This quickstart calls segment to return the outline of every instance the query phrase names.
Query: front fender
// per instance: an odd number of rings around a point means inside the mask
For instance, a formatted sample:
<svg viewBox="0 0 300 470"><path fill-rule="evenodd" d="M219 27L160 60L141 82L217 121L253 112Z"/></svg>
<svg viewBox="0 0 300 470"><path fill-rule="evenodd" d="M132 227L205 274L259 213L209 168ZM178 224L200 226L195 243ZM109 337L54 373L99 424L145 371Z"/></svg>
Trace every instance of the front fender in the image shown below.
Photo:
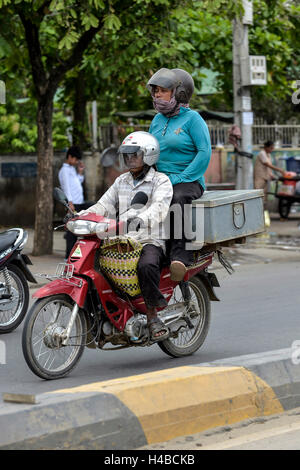
<svg viewBox="0 0 300 470"><path fill-rule="evenodd" d="M43 298L58 294L65 294L72 298L79 306L83 309L88 289L88 283L86 279L81 279L82 283L81 287L73 285L63 279L57 279L52 281L39 289L33 294L32 298Z"/></svg>

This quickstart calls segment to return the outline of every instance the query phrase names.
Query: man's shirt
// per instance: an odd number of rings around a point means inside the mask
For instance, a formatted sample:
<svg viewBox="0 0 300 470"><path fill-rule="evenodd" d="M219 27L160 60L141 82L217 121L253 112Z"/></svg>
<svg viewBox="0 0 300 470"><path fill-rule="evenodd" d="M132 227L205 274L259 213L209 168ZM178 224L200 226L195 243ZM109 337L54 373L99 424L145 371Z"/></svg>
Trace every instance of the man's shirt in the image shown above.
<svg viewBox="0 0 300 470"><path fill-rule="evenodd" d="M268 181L272 179L273 174L272 169L265 165L265 163L269 163L272 164L272 160L271 155L266 152L265 150L261 150L261 152L257 155L254 167L254 179L257 180L263 180Z"/></svg>
<svg viewBox="0 0 300 470"><path fill-rule="evenodd" d="M83 204L84 200L83 189L82 184L84 180L84 176L78 174L74 166L64 163L62 167L59 172L58 176L61 187L67 198L69 202L70 200L74 204Z"/></svg>
<svg viewBox="0 0 300 470"><path fill-rule="evenodd" d="M173 195L173 187L168 177L164 174L156 171L151 167L144 178L136 183L132 176L129 172L120 175L95 205L91 206L85 213L95 213L101 215L113 214L118 209L120 216L120 220L126 220L138 217L143 221L144 227L137 232L131 231L127 235L145 244L153 244L165 248L165 240L169 238L164 222L168 214L170 205ZM148 197L147 204L138 209L129 207L131 202L137 192L144 192Z"/></svg>

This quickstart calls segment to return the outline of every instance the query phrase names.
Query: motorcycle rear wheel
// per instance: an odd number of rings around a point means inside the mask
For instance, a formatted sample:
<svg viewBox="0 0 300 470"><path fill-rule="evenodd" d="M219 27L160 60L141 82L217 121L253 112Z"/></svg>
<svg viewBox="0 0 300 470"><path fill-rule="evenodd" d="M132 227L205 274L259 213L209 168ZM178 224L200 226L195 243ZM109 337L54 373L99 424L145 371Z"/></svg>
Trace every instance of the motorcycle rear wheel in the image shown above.
<svg viewBox="0 0 300 470"><path fill-rule="evenodd" d="M24 324L22 340L23 355L30 369L38 376L47 380L58 379L64 377L70 373L78 363L83 353L86 342L87 330L87 323L83 311L79 310L72 328L67 346L61 345L60 333L62 333L67 326L72 310L74 306L74 302L66 295L53 295L53 296L37 300L28 313Z"/></svg>
<svg viewBox="0 0 300 470"><path fill-rule="evenodd" d="M292 202L286 198L280 198L278 208L280 216L287 219L291 210Z"/></svg>
<svg viewBox="0 0 300 470"><path fill-rule="evenodd" d="M29 289L27 281L22 271L16 265L8 265L7 268L11 283L12 295L12 299L0 304L0 334L8 333L16 329L23 320L28 308L29 298ZM4 287L6 284L3 269L0 272L0 282Z"/></svg>
<svg viewBox="0 0 300 470"><path fill-rule="evenodd" d="M161 350L170 356L178 358L190 355L194 353L203 345L209 330L211 314L211 309L209 296L206 288L202 281L198 277L194 277L187 281L191 292L192 300L196 305L196 312L190 320L194 326L193 330L188 327L178 333L178 338L168 338L168 339L157 343ZM181 293L177 296L176 301L179 302L183 301L182 297L180 298ZM176 288L178 293L180 290L179 285ZM176 289L172 295L176 294Z"/></svg>

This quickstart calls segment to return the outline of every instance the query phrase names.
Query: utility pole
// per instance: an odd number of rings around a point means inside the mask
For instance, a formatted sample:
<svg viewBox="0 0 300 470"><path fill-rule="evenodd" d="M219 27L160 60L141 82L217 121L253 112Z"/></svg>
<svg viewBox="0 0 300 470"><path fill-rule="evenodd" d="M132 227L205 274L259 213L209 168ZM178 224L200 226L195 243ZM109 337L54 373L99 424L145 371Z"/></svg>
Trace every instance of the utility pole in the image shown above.
<svg viewBox="0 0 300 470"><path fill-rule="evenodd" d="M252 135L253 115L251 107L251 86L256 85L267 85L267 79L266 60L265 56L249 56L248 33L248 27L253 24L253 7L252 0L243 0L244 14L243 18L237 17L233 22L233 78L234 106L235 124L240 128L242 141L240 151L237 157L237 178L236 185L237 189L251 189L253 186L253 162L251 157L252 153Z"/></svg>
<svg viewBox="0 0 300 470"><path fill-rule="evenodd" d="M98 150L98 124L97 105L97 101L94 100L92 103L92 135L93 147L94 151Z"/></svg>
<svg viewBox="0 0 300 470"><path fill-rule="evenodd" d="M244 0L244 6L245 14L243 18L236 18L233 22L233 81L234 103L234 122L240 128L242 137L241 146L241 151L246 155L252 153L252 134L253 114L251 108L251 97L250 86L245 84L245 79L249 65L248 24L252 24L252 1ZM245 156L237 156L237 174L236 189L249 189L253 188L253 166L252 159Z"/></svg>
<svg viewBox="0 0 300 470"><path fill-rule="evenodd" d="M86 167L86 171L85 175L87 196L88 200L94 201L98 199L97 194L97 186L99 177L98 172L98 163L100 158L98 140L98 120L97 101L93 99L91 108L92 116L92 152L87 152L85 159Z"/></svg>

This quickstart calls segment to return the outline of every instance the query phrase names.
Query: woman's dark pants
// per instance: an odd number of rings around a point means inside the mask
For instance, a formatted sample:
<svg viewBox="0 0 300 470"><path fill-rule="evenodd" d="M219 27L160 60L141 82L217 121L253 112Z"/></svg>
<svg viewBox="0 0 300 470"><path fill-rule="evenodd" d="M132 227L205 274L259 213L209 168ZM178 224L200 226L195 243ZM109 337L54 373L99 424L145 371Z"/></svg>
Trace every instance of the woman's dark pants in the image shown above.
<svg viewBox="0 0 300 470"><path fill-rule="evenodd" d="M186 250L186 244L192 240L187 237L190 227L188 227L184 231L184 206L191 204L193 200L198 199L202 196L204 191L199 182L195 181L196 182L180 183L173 186L173 198L170 206L175 205L180 206L181 214L182 230L180 234L180 238L175 238L179 236L174 229L179 225L175 223L176 218L171 209L170 216L170 239L167 243L167 252L171 262L174 261L180 261L187 266L193 264L194 256L194 252L191 250Z"/></svg>

